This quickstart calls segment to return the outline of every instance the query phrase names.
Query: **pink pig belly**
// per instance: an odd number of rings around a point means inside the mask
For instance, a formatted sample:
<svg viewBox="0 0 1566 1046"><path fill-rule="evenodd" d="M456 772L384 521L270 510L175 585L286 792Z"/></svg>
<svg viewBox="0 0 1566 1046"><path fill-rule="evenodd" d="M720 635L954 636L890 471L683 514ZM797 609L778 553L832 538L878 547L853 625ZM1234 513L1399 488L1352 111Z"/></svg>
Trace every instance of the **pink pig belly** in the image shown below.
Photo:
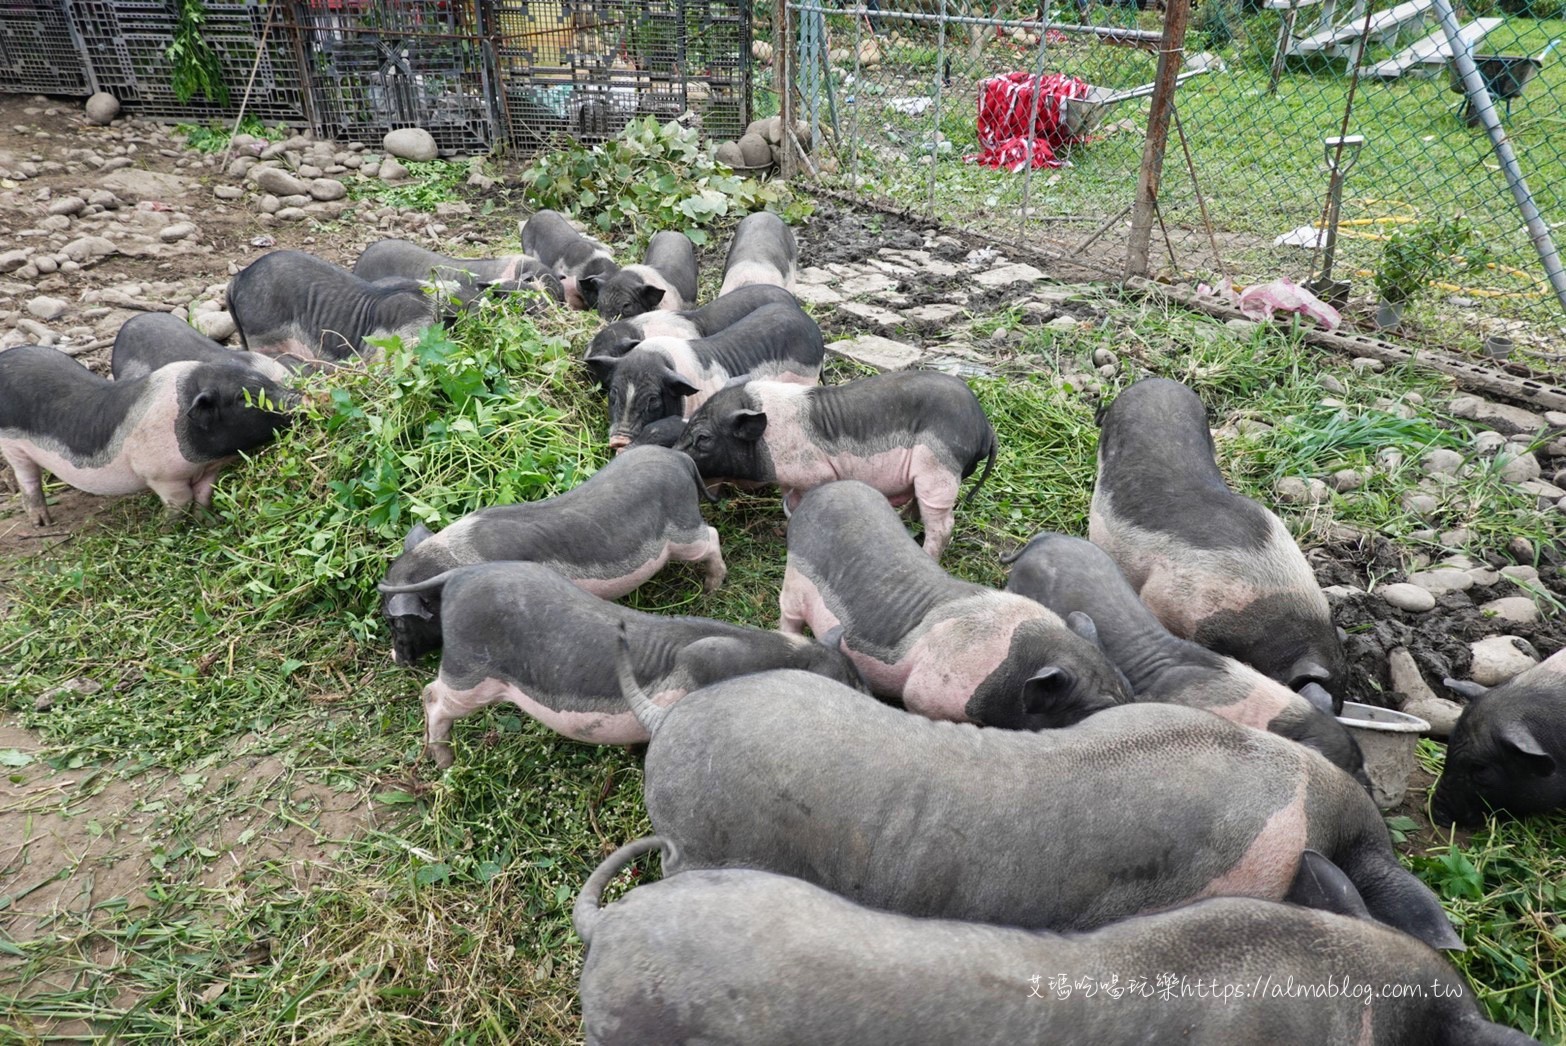
<svg viewBox="0 0 1566 1046"><path fill-rule="evenodd" d="M649 735L631 711L620 702L621 710L584 712L555 709L541 703L512 684L505 684L501 697L560 735L578 741L597 744L631 744L649 741ZM663 691L652 695L653 703L666 708L685 695L685 691Z"/></svg>
<svg viewBox="0 0 1566 1046"><path fill-rule="evenodd" d="M571 579L576 586L599 598L611 600L629 594L660 571L671 559L684 560L693 560L708 549L708 541L689 543L665 542L660 552L627 574L612 578L593 578L587 577Z"/></svg>

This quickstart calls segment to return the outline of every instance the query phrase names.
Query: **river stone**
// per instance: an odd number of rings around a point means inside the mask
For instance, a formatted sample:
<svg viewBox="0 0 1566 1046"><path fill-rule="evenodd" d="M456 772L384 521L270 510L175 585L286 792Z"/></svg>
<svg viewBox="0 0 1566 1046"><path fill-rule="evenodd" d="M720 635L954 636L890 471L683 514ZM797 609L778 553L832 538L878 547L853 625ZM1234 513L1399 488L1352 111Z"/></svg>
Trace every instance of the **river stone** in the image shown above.
<svg viewBox="0 0 1566 1046"><path fill-rule="evenodd" d="M1535 454L1524 452L1514 454L1508 451L1502 451L1496 459L1501 462L1500 477L1510 483L1519 483L1538 479L1543 472Z"/></svg>
<svg viewBox="0 0 1566 1046"><path fill-rule="evenodd" d="M1512 636L1499 635L1489 637L1470 644L1472 659L1470 670L1470 679L1484 686L1496 686L1509 680L1536 664L1536 659L1521 646L1524 641Z"/></svg>
<svg viewBox="0 0 1566 1046"><path fill-rule="evenodd" d="M249 174L249 179L265 192L280 197L299 195L308 195L308 189L305 183L287 171L271 166L259 166L252 169Z"/></svg>
<svg viewBox="0 0 1566 1046"><path fill-rule="evenodd" d="M1381 587L1379 591L1383 599L1389 604L1399 609L1417 613L1427 612L1435 607L1435 598L1429 591L1416 585L1405 583L1395 583Z"/></svg>
<svg viewBox="0 0 1566 1046"><path fill-rule="evenodd" d="M1493 615L1497 620L1510 624L1530 624L1536 622L1540 616L1539 608L1533 600L1525 596L1510 596L1493 600L1481 605L1481 612Z"/></svg>
<svg viewBox="0 0 1566 1046"><path fill-rule="evenodd" d="M1429 474L1451 475L1456 473L1463 463L1463 456L1456 451L1444 448L1437 448L1427 453L1423 459L1424 470Z"/></svg>
<svg viewBox="0 0 1566 1046"><path fill-rule="evenodd" d="M111 123L121 110L120 102L112 95L105 92L97 92L89 97L84 106L85 116L89 123L100 126L105 126Z"/></svg>
<svg viewBox="0 0 1566 1046"><path fill-rule="evenodd" d="M207 311L198 313L194 316L193 325L206 336L220 342L225 341L235 333L237 328L231 314L225 311Z"/></svg>
<svg viewBox="0 0 1566 1046"><path fill-rule="evenodd" d="M347 191L345 186L342 182L335 179L322 177L312 180L309 185L309 195L319 201L331 201L341 199L345 196Z"/></svg>
<svg viewBox="0 0 1566 1046"><path fill-rule="evenodd" d="M26 309L32 316L44 321L53 321L65 313L69 307L68 303L61 299L48 296L38 296L33 298L26 303Z"/></svg>
<svg viewBox="0 0 1566 1046"><path fill-rule="evenodd" d="M383 137L383 150L394 157L419 162L434 160L438 153L438 147L431 133L421 128L401 128L389 132Z"/></svg>
<svg viewBox="0 0 1566 1046"><path fill-rule="evenodd" d="M1465 570L1450 568L1415 572L1408 575L1407 583L1415 585L1437 596L1452 591L1464 591L1473 586L1473 580Z"/></svg>

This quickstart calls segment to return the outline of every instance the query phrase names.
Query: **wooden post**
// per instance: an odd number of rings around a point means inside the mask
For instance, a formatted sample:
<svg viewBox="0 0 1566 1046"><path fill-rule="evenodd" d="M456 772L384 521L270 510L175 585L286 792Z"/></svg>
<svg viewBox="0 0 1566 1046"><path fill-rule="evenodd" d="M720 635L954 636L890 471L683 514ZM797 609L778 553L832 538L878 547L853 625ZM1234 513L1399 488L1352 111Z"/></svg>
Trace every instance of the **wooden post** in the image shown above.
<svg viewBox="0 0 1566 1046"><path fill-rule="evenodd" d="M1191 0L1170 0L1166 13L1144 150L1133 211L1132 230L1126 256L1125 277L1146 276L1148 271L1150 242L1165 150L1170 126L1177 77L1183 62L1183 44L1189 17Z"/></svg>
<svg viewBox="0 0 1566 1046"><path fill-rule="evenodd" d="M794 42L793 25L787 0L777 0L776 10L780 23L774 36L778 41L774 54L775 85L780 93L780 113L783 126L791 132L795 125L792 91L794 75ZM799 158L795 151L793 133L783 135L780 153L780 175L785 179L792 179L798 172Z"/></svg>

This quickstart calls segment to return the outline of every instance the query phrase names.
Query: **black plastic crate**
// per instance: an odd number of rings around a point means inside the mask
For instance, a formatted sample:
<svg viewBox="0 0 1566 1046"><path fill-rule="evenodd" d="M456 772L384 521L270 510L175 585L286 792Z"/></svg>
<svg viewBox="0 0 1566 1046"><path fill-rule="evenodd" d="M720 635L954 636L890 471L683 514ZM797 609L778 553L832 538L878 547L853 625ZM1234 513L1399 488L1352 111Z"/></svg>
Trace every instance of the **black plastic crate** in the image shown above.
<svg viewBox="0 0 1566 1046"><path fill-rule="evenodd" d="M84 49L71 24L65 0L0 0L0 93L33 93L80 96L93 94L93 86Z"/></svg>
<svg viewBox="0 0 1566 1046"><path fill-rule="evenodd" d="M291 26L308 61L308 103L313 126L322 136L378 143L388 130L416 125L430 131L443 153L483 152L498 140L482 32L484 7L467 0L312 0L291 5Z"/></svg>
<svg viewBox="0 0 1566 1046"><path fill-rule="evenodd" d="M218 56L229 97L227 103L212 102L199 95L186 102L179 101L173 89L173 68L166 54L177 26L174 4L144 0L68 0L73 24L84 45L98 89L114 94L131 114L152 119L214 119L235 116L254 68L255 78L245 110L258 118L300 122L303 118L298 58L280 17L274 16L269 32L265 24L272 8L253 2L208 0L202 36ZM267 39L264 51L259 47L264 32Z"/></svg>

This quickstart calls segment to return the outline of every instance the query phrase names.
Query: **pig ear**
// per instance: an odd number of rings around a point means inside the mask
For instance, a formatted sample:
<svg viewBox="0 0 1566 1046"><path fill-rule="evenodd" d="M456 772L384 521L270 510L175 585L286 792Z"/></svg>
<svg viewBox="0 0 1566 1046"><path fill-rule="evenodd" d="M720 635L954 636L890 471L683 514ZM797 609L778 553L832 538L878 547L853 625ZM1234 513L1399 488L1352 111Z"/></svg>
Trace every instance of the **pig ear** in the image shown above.
<svg viewBox="0 0 1566 1046"><path fill-rule="evenodd" d="M616 367L619 361L618 357L600 355L587 357L584 361L600 384L606 387L610 384Z"/></svg>
<svg viewBox="0 0 1566 1046"><path fill-rule="evenodd" d="M218 409L219 403L219 395L211 389L201 389L194 396L185 416L198 428L204 430L209 428Z"/></svg>
<svg viewBox="0 0 1566 1046"><path fill-rule="evenodd" d="M1308 848L1302 851L1301 860L1290 888L1282 900L1290 903L1366 920L1373 921L1362 896L1343 870L1321 853Z"/></svg>
<svg viewBox="0 0 1566 1046"><path fill-rule="evenodd" d="M650 284L646 284L637 290L635 296L644 311L651 311L657 309L664 297L664 289Z"/></svg>
<svg viewBox="0 0 1566 1046"><path fill-rule="evenodd" d="M1498 741L1536 777L1549 777L1556 769L1556 761L1540 744L1527 724L1519 720L1514 720L1501 725L1497 731Z"/></svg>
<svg viewBox="0 0 1566 1046"><path fill-rule="evenodd" d="M404 540L404 552L410 551L426 540L434 536L433 532L422 523L418 523L409 531Z"/></svg>
<svg viewBox="0 0 1566 1046"><path fill-rule="evenodd" d="M735 412L731 425L731 431L737 438L749 442L753 442L760 439L767 426L767 415L761 411L743 409Z"/></svg>
<svg viewBox="0 0 1566 1046"><path fill-rule="evenodd" d="M665 371L662 377L664 387L669 391L677 395L684 397L696 395L699 390L674 370L670 369Z"/></svg>
<svg viewBox="0 0 1566 1046"><path fill-rule="evenodd" d="M416 593L398 593L389 597L386 606L386 613L388 617L403 617L412 616L427 620L431 619L433 615L420 596Z"/></svg>
<svg viewBox="0 0 1566 1046"><path fill-rule="evenodd" d="M1094 621L1087 613L1080 611L1073 611L1067 615L1066 622L1069 629L1082 638L1092 643L1102 652L1103 645Z"/></svg>
<svg viewBox="0 0 1566 1046"><path fill-rule="evenodd" d="M1317 682L1312 681L1306 683L1298 688L1297 693L1308 701L1310 705L1325 714L1332 715L1341 715L1343 699L1335 696L1328 691Z"/></svg>
<svg viewBox="0 0 1566 1046"><path fill-rule="evenodd" d="M1113 703L1085 699L1079 688L1074 673L1057 666L1047 666L1023 684L1021 695L1024 713L1041 719L1043 728L1049 729L1070 726Z"/></svg>
<svg viewBox="0 0 1566 1046"><path fill-rule="evenodd" d="M1489 688L1475 682L1446 677L1441 681L1450 690L1470 700L1474 700L1484 696L1488 692Z"/></svg>

